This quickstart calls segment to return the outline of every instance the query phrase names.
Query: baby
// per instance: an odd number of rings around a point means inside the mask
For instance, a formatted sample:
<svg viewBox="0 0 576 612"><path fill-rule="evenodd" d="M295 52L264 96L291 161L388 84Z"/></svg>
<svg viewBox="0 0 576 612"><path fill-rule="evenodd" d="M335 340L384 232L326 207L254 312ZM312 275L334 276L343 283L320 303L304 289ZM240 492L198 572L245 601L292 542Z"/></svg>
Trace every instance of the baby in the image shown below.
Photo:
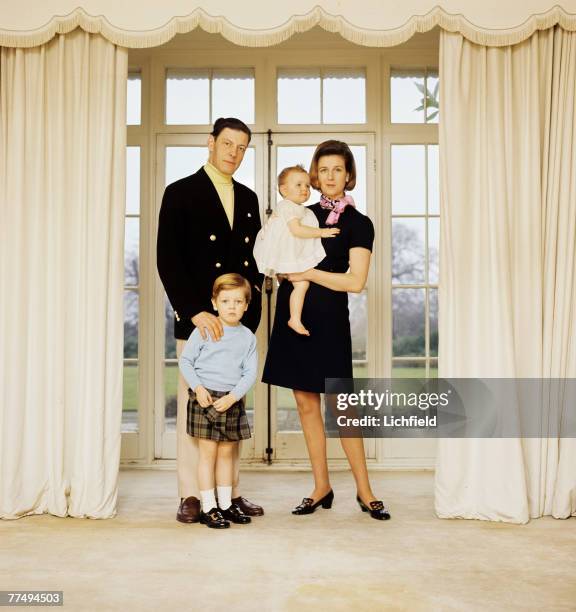
<svg viewBox="0 0 576 612"><path fill-rule="evenodd" d="M284 199L278 203L275 212L257 236L254 248L254 256L260 272L268 276L278 274L297 273L313 268L324 259L326 254L320 239L334 237L341 231L337 228L319 228L318 220L312 211L302 205L310 197L310 180L308 174L301 165L284 168L278 176L278 189ZM309 285L309 281L294 281L290 300L290 317L288 324L296 333L311 335L302 323L301 318L304 301Z"/></svg>

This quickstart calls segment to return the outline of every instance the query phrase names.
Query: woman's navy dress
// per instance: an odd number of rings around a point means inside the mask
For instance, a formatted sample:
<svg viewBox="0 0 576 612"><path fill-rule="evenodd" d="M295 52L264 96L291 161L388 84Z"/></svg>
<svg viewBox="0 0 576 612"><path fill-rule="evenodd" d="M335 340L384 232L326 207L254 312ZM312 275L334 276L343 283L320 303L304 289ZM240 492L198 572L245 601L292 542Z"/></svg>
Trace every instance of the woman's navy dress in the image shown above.
<svg viewBox="0 0 576 612"><path fill-rule="evenodd" d="M310 336L299 335L286 325L289 319L289 299L293 286L291 282L285 280L280 285L277 296L276 309L272 333L263 373L263 382L296 390L324 393L326 378L353 378L351 336L347 292L335 291L311 282L306 295L302 316L302 323L310 331ZM336 227L342 231L335 237L321 240L327 255L315 268L329 272L346 273L349 267L349 248L362 247L372 250L374 231L371 220L351 206L347 206L340 215L337 225L329 226L325 223L330 211L316 204L309 207L317 217L320 227Z"/></svg>

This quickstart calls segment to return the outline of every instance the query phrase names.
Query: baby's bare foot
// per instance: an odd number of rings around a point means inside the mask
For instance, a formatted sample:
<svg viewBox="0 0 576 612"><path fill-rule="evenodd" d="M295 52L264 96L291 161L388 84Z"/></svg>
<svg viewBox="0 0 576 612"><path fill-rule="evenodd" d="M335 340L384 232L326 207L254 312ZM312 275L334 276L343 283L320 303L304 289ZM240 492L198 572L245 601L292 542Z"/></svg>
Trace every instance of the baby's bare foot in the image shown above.
<svg viewBox="0 0 576 612"><path fill-rule="evenodd" d="M293 330L299 334L308 336L310 335L309 331L305 328L301 322L301 321L290 319L288 322L288 326L292 328Z"/></svg>

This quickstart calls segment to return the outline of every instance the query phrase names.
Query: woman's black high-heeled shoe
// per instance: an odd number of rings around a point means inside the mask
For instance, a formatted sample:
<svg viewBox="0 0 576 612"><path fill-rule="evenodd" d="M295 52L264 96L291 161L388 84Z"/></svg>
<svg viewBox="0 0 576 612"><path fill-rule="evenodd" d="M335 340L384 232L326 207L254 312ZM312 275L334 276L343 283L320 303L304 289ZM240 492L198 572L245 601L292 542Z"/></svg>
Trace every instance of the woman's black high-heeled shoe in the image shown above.
<svg viewBox="0 0 576 612"><path fill-rule="evenodd" d="M332 505L334 498L334 494L331 489L325 496L315 503L314 503L312 498L304 498L300 504L292 510L292 514L299 515L311 514L315 511L317 507L321 505L325 509L330 509Z"/></svg>
<svg viewBox="0 0 576 612"><path fill-rule="evenodd" d="M360 507L363 512L369 512L372 518L379 520L387 520L391 518L391 516L388 510L384 505L382 501L374 501L370 502L370 508L365 505L362 501L358 495L357 495L356 499Z"/></svg>

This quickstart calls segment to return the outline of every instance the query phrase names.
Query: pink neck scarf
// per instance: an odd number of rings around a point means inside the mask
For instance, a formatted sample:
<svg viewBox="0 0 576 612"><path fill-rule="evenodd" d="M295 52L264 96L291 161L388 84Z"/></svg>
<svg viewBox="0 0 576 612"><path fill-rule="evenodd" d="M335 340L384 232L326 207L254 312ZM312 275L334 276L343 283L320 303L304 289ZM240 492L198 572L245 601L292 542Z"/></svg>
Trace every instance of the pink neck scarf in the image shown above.
<svg viewBox="0 0 576 612"><path fill-rule="evenodd" d="M331 210L326 221L326 225L333 225L337 223L340 215L348 205L355 207L354 199L350 195L346 195L342 198L337 200L332 200L321 194L320 205L322 208Z"/></svg>

